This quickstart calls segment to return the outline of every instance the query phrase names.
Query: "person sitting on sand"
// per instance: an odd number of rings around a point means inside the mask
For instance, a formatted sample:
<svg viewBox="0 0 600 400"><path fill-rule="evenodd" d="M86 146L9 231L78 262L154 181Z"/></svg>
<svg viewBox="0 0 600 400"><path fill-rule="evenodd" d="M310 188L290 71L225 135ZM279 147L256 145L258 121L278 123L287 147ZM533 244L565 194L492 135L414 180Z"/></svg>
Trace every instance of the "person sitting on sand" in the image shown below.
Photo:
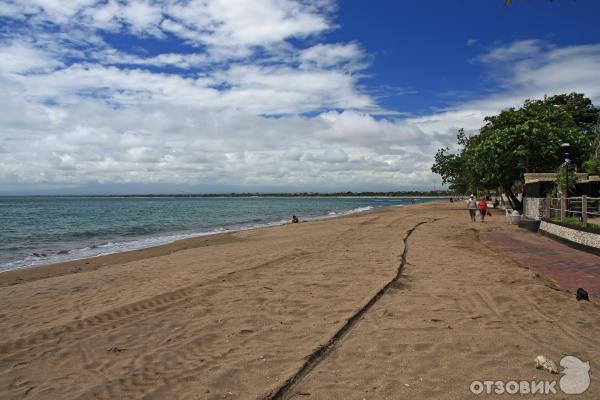
<svg viewBox="0 0 600 400"><path fill-rule="evenodd" d="M292 218L292 223L299 223L299 221L298 217L294 215Z"/></svg>
<svg viewBox="0 0 600 400"><path fill-rule="evenodd" d="M485 197L481 197L480 202L479 200L478 206L480 214L480 218L481 222L484 222L488 207L487 204Z"/></svg>
<svg viewBox="0 0 600 400"><path fill-rule="evenodd" d="M471 222L476 222L476 218L477 202L474 195L472 193L471 195L467 202L468 206L468 209L471 220Z"/></svg>

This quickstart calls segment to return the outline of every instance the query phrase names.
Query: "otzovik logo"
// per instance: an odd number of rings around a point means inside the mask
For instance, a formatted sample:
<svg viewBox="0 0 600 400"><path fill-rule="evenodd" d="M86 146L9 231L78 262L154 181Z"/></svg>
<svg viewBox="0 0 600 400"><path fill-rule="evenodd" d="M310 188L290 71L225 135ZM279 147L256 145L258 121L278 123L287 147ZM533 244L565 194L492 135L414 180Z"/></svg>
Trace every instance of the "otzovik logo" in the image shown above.
<svg viewBox="0 0 600 400"><path fill-rule="evenodd" d="M534 380L530 381L520 380L498 381L490 380L476 381L470 383L470 391L474 394L514 394L518 395L529 394L557 394L556 380ZM558 380L558 385L561 391L566 394L582 394L589 388L590 384L589 372L590 368L589 362L585 362L574 356L566 356L561 359L560 364L564 369L560 373L564 375Z"/></svg>
<svg viewBox="0 0 600 400"><path fill-rule="evenodd" d="M584 362L573 356L566 356L561 359L560 364L564 368L561 374L565 374L560 378L559 385L561 390L567 394L580 394L586 391L590 384L589 370L590 368L589 362Z"/></svg>

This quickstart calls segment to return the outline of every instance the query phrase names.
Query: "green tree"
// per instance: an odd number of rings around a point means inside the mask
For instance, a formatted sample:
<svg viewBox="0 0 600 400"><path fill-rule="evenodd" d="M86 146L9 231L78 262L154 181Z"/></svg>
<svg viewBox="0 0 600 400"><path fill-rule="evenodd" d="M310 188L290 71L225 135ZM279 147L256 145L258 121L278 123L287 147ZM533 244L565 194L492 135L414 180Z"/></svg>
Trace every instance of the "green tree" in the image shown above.
<svg viewBox="0 0 600 400"><path fill-rule="evenodd" d="M549 97L539 100L526 100L520 109L511 108L503 111L498 115L486 117L485 124L477 135L461 139L459 134L459 143L464 146L458 154L452 156L446 148L438 151L432 171L442 175L443 182L470 182L471 187L488 189L500 187L507 196L514 208L521 209L522 205L517 196L515 186L523 181L523 174L529 172L544 172L555 171L564 159L561 144L567 142L571 144L570 157L574 165L580 167L594 151L593 140L597 133L595 129L600 118L599 110L593 107L591 101L580 94L573 93Z"/></svg>
<svg viewBox="0 0 600 400"><path fill-rule="evenodd" d="M465 134L464 129L458 129L457 142L459 146L459 152L456 154L452 153L448 147L443 148L438 150L434 158L434 163L432 167L432 171L440 175L444 184L449 184L450 189L459 193L475 192L483 187L477 181L470 157L471 155L470 148L470 143L475 137L470 137Z"/></svg>
<svg viewBox="0 0 600 400"><path fill-rule="evenodd" d="M596 174L600 173L600 162L597 158L592 158L583 163L583 167L585 171L589 174Z"/></svg>

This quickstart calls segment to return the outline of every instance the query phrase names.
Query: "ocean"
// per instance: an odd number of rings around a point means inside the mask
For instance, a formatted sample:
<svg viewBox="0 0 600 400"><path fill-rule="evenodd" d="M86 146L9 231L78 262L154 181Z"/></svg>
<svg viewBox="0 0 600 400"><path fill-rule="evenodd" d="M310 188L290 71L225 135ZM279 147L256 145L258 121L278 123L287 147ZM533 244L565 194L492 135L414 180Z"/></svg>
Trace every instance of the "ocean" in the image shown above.
<svg viewBox="0 0 600 400"><path fill-rule="evenodd" d="M145 248L192 237L287 223L295 214L303 221L328 218L360 212L366 212L379 208L436 200L431 198L368 197L134 197L0 197L0 271L23 268Z"/></svg>

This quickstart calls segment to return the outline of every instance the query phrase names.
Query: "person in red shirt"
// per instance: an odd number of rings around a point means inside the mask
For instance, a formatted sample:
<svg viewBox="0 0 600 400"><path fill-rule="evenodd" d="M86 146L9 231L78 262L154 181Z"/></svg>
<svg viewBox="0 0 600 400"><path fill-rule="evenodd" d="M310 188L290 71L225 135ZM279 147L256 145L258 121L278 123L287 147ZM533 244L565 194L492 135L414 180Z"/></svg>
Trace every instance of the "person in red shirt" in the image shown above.
<svg viewBox="0 0 600 400"><path fill-rule="evenodd" d="M482 222L484 222L486 214L487 214L487 203L485 199L485 197L481 197L479 202L478 205L480 216L481 223Z"/></svg>

